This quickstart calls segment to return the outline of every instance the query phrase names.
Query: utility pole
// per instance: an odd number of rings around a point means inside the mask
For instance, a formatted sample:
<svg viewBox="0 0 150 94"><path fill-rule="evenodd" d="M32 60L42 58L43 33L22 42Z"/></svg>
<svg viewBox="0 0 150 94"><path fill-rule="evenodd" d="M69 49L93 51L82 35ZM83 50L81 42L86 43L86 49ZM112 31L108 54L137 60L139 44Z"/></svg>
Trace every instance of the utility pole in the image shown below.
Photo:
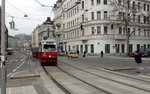
<svg viewBox="0 0 150 94"><path fill-rule="evenodd" d="M2 4L1 15L1 94L6 94L6 65L5 64L6 54L5 50L6 52L6 43L5 39L6 41L5 37L6 39L5 30L6 30L5 27L5 0L2 0Z"/></svg>

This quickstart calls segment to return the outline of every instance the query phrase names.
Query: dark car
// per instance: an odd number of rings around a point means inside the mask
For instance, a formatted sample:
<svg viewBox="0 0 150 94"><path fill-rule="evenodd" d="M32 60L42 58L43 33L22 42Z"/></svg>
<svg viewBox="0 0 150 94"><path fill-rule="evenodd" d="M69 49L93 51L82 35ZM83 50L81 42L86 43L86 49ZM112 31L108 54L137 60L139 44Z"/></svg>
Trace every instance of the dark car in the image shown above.
<svg viewBox="0 0 150 94"><path fill-rule="evenodd" d="M7 55L12 55L13 53L13 49L11 48L7 48Z"/></svg>

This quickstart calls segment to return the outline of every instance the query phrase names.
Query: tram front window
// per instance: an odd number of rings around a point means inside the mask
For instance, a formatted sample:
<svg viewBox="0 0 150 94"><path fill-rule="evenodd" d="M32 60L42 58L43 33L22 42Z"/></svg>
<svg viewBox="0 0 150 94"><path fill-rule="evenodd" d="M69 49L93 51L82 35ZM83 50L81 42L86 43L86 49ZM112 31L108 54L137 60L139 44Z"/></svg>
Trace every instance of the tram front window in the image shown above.
<svg viewBox="0 0 150 94"><path fill-rule="evenodd" d="M43 49L44 48L43 50L46 52L56 51L56 46L54 45L44 45Z"/></svg>

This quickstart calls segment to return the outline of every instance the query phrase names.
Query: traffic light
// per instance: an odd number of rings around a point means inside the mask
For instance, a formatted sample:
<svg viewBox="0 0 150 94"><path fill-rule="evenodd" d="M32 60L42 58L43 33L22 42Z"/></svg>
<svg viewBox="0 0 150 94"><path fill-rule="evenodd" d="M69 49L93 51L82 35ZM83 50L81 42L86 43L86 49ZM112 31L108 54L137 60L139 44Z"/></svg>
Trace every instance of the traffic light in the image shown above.
<svg viewBox="0 0 150 94"><path fill-rule="evenodd" d="M9 21L10 27L10 29L15 29L15 23L16 22L12 21L10 23Z"/></svg>

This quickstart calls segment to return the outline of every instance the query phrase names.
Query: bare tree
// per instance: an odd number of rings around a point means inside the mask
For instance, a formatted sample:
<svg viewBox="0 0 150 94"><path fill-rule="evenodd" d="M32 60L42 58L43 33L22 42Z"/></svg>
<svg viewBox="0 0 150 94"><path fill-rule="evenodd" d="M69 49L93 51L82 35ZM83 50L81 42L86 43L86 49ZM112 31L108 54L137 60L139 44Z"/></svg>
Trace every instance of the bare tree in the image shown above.
<svg viewBox="0 0 150 94"><path fill-rule="evenodd" d="M136 31L130 32L129 33L128 28L132 25L137 24L135 23L139 20L138 16L139 18L141 8L142 8L140 4L138 3L137 5L133 0L131 3L131 0L108 0L110 1L110 5L111 5L113 9L111 14L110 15L110 20L112 16L113 17L116 17L111 19L115 20L112 22L118 23L123 26L123 29L125 33L126 39L126 55L129 55L130 52L129 51L130 35L131 36L133 32L134 32Z"/></svg>

